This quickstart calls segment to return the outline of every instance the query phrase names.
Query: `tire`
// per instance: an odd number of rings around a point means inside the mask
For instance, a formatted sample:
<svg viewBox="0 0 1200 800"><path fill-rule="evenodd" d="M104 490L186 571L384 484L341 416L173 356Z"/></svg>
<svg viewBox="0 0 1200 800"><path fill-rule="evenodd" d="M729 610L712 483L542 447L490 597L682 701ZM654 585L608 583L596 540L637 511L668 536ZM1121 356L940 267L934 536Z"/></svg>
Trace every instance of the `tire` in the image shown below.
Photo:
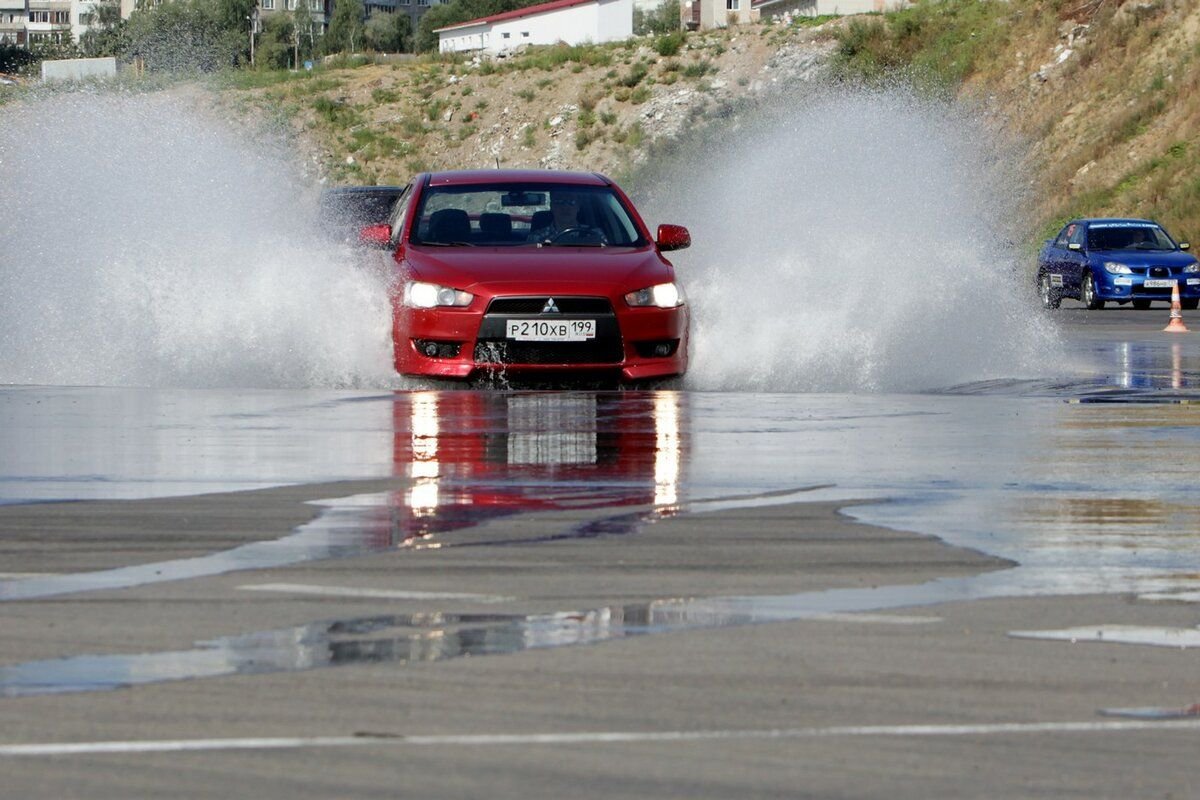
<svg viewBox="0 0 1200 800"><path fill-rule="evenodd" d="M1140 310L1145 310L1150 308L1151 304L1151 300L1147 299L1135 299L1131 302L1134 308Z"/></svg>
<svg viewBox="0 0 1200 800"><path fill-rule="evenodd" d="M1096 295L1094 278L1090 272L1085 272L1081 282L1080 295L1081 302L1090 310L1098 310L1104 308L1105 302Z"/></svg>
<svg viewBox="0 0 1200 800"><path fill-rule="evenodd" d="M1059 290L1051 286L1049 273L1041 273L1038 279L1038 294L1043 308L1051 310L1059 308L1061 300L1061 296Z"/></svg>
<svg viewBox="0 0 1200 800"><path fill-rule="evenodd" d="M1200 299L1196 298L1189 298L1185 299L1181 299L1181 309L1194 310L1200 307Z"/></svg>

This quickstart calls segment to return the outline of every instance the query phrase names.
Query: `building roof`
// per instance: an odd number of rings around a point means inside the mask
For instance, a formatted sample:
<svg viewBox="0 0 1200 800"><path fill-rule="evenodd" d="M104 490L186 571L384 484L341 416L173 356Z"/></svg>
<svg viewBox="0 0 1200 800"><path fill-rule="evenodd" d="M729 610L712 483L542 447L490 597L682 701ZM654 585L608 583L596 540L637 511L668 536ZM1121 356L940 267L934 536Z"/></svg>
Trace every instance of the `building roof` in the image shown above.
<svg viewBox="0 0 1200 800"><path fill-rule="evenodd" d="M522 18L576 6L599 2L599 0L553 0L550 2L544 3L472 20L436 29L435 34L456 29Z"/></svg>

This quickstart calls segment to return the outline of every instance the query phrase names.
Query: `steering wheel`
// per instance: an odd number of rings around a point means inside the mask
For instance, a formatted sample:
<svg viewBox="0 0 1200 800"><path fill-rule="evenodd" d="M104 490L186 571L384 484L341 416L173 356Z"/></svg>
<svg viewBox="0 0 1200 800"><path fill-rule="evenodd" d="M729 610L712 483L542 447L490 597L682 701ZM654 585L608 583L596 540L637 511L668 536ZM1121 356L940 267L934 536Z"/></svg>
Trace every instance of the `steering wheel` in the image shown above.
<svg viewBox="0 0 1200 800"><path fill-rule="evenodd" d="M550 239L551 242L556 244L563 240L572 238L579 239L593 239L597 240L601 243L607 243L603 232L593 226L578 225L566 228L554 234Z"/></svg>

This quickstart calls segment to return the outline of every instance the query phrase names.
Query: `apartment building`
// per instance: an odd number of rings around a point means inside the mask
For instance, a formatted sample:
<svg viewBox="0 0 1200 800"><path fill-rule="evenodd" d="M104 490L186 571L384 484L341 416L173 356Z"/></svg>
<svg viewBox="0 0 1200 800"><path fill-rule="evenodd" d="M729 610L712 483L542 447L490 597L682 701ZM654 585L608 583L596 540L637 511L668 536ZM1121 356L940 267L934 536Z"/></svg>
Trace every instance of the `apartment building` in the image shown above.
<svg viewBox="0 0 1200 800"><path fill-rule="evenodd" d="M28 13L24 0L0 0L0 44L25 46L27 42L27 19Z"/></svg>

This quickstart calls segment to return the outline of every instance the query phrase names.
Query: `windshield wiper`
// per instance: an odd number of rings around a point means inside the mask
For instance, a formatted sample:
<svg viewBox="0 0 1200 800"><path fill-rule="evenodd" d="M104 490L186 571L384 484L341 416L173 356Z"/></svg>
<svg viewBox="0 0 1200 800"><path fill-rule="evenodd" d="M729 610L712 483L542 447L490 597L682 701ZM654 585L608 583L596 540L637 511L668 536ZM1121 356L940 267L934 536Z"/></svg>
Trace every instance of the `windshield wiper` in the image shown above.
<svg viewBox="0 0 1200 800"><path fill-rule="evenodd" d="M599 247L601 248L609 246L605 243L591 241L587 242L555 242L548 239L537 243L537 247Z"/></svg>
<svg viewBox="0 0 1200 800"><path fill-rule="evenodd" d="M445 247L466 246L473 247L475 246L472 242L458 241L449 242L431 241L423 241L415 243L422 246Z"/></svg>

